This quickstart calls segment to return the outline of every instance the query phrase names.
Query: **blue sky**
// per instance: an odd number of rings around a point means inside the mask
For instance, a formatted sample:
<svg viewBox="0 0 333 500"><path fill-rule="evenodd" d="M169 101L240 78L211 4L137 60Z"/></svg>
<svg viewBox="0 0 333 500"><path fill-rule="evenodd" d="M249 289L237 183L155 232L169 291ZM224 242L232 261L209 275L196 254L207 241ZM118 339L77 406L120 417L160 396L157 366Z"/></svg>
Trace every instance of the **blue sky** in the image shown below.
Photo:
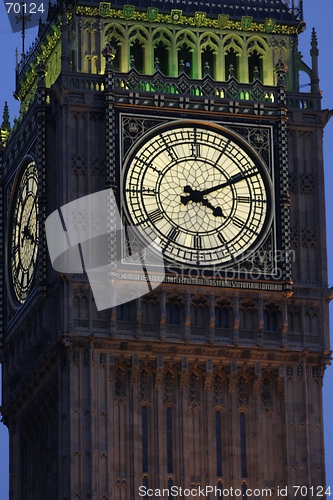
<svg viewBox="0 0 333 500"><path fill-rule="evenodd" d="M300 50L304 56L303 60L310 65L311 60L309 55L312 26L316 28L320 52L319 65L320 87L323 93L322 107L332 109L333 103L333 0L303 0L304 18L307 24L307 29L300 37ZM0 39L1 55L0 108L1 116L4 100L9 102L11 120L18 115L18 104L12 96L15 84L15 48L18 47L21 53L21 41L20 34L11 32L9 21L7 17L4 3L0 3ZM333 207L333 117L325 129L324 142L327 220L327 244L329 264L329 285L333 286L333 225L332 221ZM324 409L327 485L330 485L333 493L333 433L331 427L333 423L333 367L329 367L326 372L324 382ZM8 440L6 428L0 423L0 500L8 500ZM26 47L30 46L36 35L36 28L26 31Z"/></svg>

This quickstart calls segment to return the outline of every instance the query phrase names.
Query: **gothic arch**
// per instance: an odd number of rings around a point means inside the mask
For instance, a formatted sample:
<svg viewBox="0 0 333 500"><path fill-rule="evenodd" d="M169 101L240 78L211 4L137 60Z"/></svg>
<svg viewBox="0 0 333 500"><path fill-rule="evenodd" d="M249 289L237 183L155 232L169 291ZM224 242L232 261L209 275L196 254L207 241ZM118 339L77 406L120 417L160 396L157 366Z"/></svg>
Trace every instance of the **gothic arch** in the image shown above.
<svg viewBox="0 0 333 500"><path fill-rule="evenodd" d="M152 38L153 46L154 46L160 42L161 42L167 47L165 48L171 49L173 36L171 31L165 28L157 28L159 29L155 29L152 33Z"/></svg>
<svg viewBox="0 0 333 500"><path fill-rule="evenodd" d="M144 73L148 74L151 73L152 65L151 57L149 53L151 46L151 40L149 32L146 28L137 25L130 28L128 32L128 39L130 54L130 66L136 68L139 73Z"/></svg>
<svg viewBox="0 0 333 500"><path fill-rule="evenodd" d="M192 78L198 76L198 62L196 56L197 40L195 36L190 32L186 30L181 30L176 36L176 45L178 64L179 72L184 71L188 76ZM181 61L183 61L184 66L183 67Z"/></svg>
<svg viewBox="0 0 333 500"><path fill-rule="evenodd" d="M250 299L243 299L240 304L239 313L240 324L239 331L239 335L240 339L244 341L247 339L253 340L255 339L258 328L257 311L257 307L254 301Z"/></svg>
<svg viewBox="0 0 333 500"><path fill-rule="evenodd" d="M205 335L207 333L209 322L209 305L208 301L205 296L199 295L194 297L193 296L190 307L191 325L191 329L192 333L197 334Z"/></svg>
<svg viewBox="0 0 333 500"><path fill-rule="evenodd" d="M278 341L281 331L281 311L279 305L273 302L267 302L264 306L263 316L264 322L264 339L268 341Z"/></svg>
<svg viewBox="0 0 333 500"><path fill-rule="evenodd" d="M222 298L218 298L215 302L214 312L215 316L215 328L220 328L228 330L231 330L232 324L232 310L233 310L231 302L227 299Z"/></svg>
<svg viewBox="0 0 333 500"><path fill-rule="evenodd" d="M169 294L166 299L166 325L180 325L184 323L184 303L181 296L177 294Z"/></svg>
<svg viewBox="0 0 333 500"><path fill-rule="evenodd" d="M157 295L153 294L146 294L141 300L141 327L142 331L156 331L160 321L160 316L159 301Z"/></svg>
<svg viewBox="0 0 333 500"><path fill-rule="evenodd" d="M248 77L248 81L251 82L257 78L264 83L266 83L266 74L264 74L267 64L269 64L268 51L268 47L266 41L260 37L254 36L248 39L246 45L246 49Z"/></svg>
<svg viewBox="0 0 333 500"><path fill-rule="evenodd" d="M208 73L216 80L222 80L222 71L221 64L219 56L222 53L221 42L220 38L214 33L203 33L199 38L199 47L201 70L201 77Z"/></svg>
<svg viewBox="0 0 333 500"><path fill-rule="evenodd" d="M152 36L154 55L154 65L157 58L160 71L165 75L170 75L172 72L172 59L174 58L174 54L172 54L172 45L173 47L172 38L172 33L168 30L164 28L160 28L153 31Z"/></svg>
<svg viewBox="0 0 333 500"><path fill-rule="evenodd" d="M137 26L132 26L128 31L128 37L129 43L130 45L134 43L136 41L140 42L141 45L146 46L148 45L150 39L150 35L148 30L144 27L135 25Z"/></svg>
<svg viewBox="0 0 333 500"><path fill-rule="evenodd" d="M225 72L224 79L228 80L230 76L234 76L238 80L242 81L244 72L241 63L243 54L245 53L244 48L244 43L241 37L234 35L227 35L223 40L222 49L222 53L224 56L224 62Z"/></svg>
<svg viewBox="0 0 333 500"><path fill-rule="evenodd" d="M125 30L123 26L117 23L111 23L106 26L105 31L105 42L107 43L110 39L114 39L117 40L117 44L124 43L126 38L126 34Z"/></svg>
<svg viewBox="0 0 333 500"><path fill-rule="evenodd" d="M246 46L247 53L248 55L252 53L253 51L257 51L262 57L266 57L268 53L268 46L266 42L263 38L255 36L254 36L247 39Z"/></svg>

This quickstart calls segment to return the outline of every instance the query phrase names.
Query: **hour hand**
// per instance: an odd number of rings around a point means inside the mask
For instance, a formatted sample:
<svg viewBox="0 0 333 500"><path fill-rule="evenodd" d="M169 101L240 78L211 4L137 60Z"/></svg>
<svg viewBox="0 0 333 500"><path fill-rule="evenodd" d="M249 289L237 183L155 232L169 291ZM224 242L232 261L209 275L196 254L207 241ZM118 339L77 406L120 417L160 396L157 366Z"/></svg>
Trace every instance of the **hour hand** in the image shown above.
<svg viewBox="0 0 333 500"><path fill-rule="evenodd" d="M202 201L202 196L200 191L194 190L191 188L192 187L188 185L183 188L183 189L185 193L189 193L189 196L181 196L181 203L185 205L187 205L187 204L189 201L198 202Z"/></svg>
<svg viewBox="0 0 333 500"><path fill-rule="evenodd" d="M221 216L219 217L224 217L221 207L214 207L208 200L204 199L202 199L202 201L203 205L209 208L213 211L213 215L216 217Z"/></svg>
<svg viewBox="0 0 333 500"><path fill-rule="evenodd" d="M34 242L34 237L31 233L29 228L28 225L25 225L23 231L22 235L23 233L22 243L24 239L25 238L29 239L33 244Z"/></svg>

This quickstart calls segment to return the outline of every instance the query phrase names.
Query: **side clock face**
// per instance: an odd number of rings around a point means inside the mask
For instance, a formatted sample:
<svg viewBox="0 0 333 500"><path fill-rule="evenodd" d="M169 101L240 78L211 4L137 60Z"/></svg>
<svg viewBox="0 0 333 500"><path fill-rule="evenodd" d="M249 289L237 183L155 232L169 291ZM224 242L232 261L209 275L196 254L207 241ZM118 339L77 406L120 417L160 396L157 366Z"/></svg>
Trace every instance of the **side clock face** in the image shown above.
<svg viewBox="0 0 333 500"><path fill-rule="evenodd" d="M165 258L172 262L190 266L224 266L243 258L246 252L254 250L263 240L272 221L272 184L267 169L258 156L247 143L236 134L219 126L198 122L174 122L160 127L149 133L138 143L125 166L123 187L126 204L126 213L130 223L142 227L146 233L151 228L158 235Z"/></svg>
<svg viewBox="0 0 333 500"><path fill-rule="evenodd" d="M15 195L12 212L8 242L9 269L11 285L14 295L15 301L20 304L24 303L30 291L34 278L36 266L38 250L37 196L38 180L37 171L34 162L30 162L25 169L18 185Z"/></svg>

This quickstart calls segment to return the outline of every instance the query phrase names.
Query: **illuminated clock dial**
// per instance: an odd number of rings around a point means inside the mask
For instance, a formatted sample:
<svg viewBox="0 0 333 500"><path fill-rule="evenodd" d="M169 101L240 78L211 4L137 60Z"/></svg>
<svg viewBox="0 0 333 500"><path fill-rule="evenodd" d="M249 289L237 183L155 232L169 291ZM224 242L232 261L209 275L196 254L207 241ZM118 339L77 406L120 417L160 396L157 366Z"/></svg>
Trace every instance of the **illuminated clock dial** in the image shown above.
<svg viewBox="0 0 333 500"><path fill-rule="evenodd" d="M12 214L11 225L11 230L9 238L9 270L11 278L11 284L16 302L23 304L28 296L33 282L36 266L38 250L38 229L37 214L38 210L37 199L38 180L36 167L34 162L30 162L26 167L20 180L15 195Z"/></svg>
<svg viewBox="0 0 333 500"><path fill-rule="evenodd" d="M248 144L236 134L219 126L200 122L177 122L164 125L146 135L135 148L125 166L123 187L127 215L131 224L142 227L146 232L151 228L158 234L165 258L170 261L192 266L208 266L225 265L243 258L246 252L257 248L265 236L272 220L272 184L266 167Z"/></svg>

